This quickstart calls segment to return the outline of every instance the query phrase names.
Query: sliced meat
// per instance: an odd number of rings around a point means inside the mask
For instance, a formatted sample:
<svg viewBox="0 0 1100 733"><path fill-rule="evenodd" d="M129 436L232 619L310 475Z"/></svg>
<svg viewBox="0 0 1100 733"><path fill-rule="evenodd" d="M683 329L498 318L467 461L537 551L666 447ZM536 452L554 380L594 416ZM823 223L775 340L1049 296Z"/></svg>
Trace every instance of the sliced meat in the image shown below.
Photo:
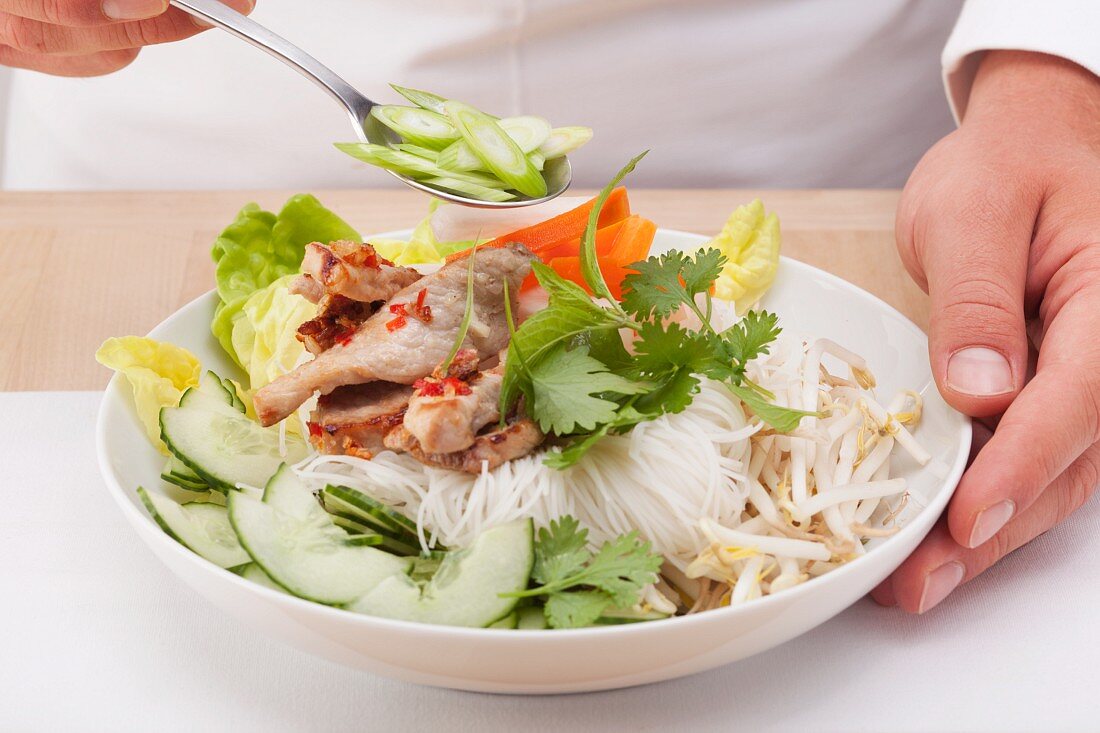
<svg viewBox="0 0 1100 733"><path fill-rule="evenodd" d="M343 240L326 245L315 242L306 246L301 268L303 273L321 287L324 293L341 295L352 300L364 302L386 301L402 289L420 279L422 275L412 268L399 267L379 256L371 245Z"/></svg>
<svg viewBox="0 0 1100 733"><path fill-rule="evenodd" d="M490 471L508 461L527 455L542 443L544 436L535 423L527 418L520 418L504 428L477 435L472 446L464 450L450 453L426 453L411 432L403 425L393 429L385 436L384 445L392 450L406 452L424 464L474 474L481 473L484 464Z"/></svg>
<svg viewBox="0 0 1100 733"><path fill-rule="evenodd" d="M485 426L499 418L498 404L503 376L503 364L485 372L477 372L477 353L472 350L463 350L457 355L447 375L441 376L438 368L431 378L418 381L404 420L405 427L414 436L425 453L450 453L466 449L474 444L477 433Z"/></svg>
<svg viewBox="0 0 1100 733"><path fill-rule="evenodd" d="M467 261L459 260L401 290L377 313L366 321L346 343L338 343L312 360L263 387L254 396L257 415L263 425L271 425L286 417L316 391L326 394L340 386L378 380L409 384L427 376L450 352L464 316L467 275ZM523 245L511 244L477 253L473 275L474 291L472 321L462 346L474 349L482 359L496 354L505 346L509 338L505 315L503 292L505 279L509 284L513 307L522 281L529 274L534 257ZM400 308L409 314L401 316Z"/></svg>
<svg viewBox="0 0 1100 733"><path fill-rule="evenodd" d="M310 440L319 452L327 454L346 454L368 459L385 448L383 442L386 434L401 423L413 391L412 387L385 382L374 382L367 384L341 387L320 398L310 420Z"/></svg>
<svg viewBox="0 0 1100 733"><path fill-rule="evenodd" d="M380 304L373 304L352 300L340 295L327 295L322 298L318 315L302 324L297 330L296 338L303 343L308 351L315 355L330 348L337 343L350 339L362 323L377 311Z"/></svg>
<svg viewBox="0 0 1100 733"><path fill-rule="evenodd" d="M297 294L302 296L311 302L317 304L324 297L325 293L324 287L316 280L308 275L300 275L291 281L288 289L293 294Z"/></svg>

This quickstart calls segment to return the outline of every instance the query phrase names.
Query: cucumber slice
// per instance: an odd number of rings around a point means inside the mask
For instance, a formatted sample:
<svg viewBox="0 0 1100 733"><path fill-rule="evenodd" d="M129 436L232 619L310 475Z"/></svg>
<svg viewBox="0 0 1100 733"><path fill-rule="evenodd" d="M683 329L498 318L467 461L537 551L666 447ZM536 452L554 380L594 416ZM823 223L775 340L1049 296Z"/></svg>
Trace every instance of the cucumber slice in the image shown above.
<svg viewBox="0 0 1100 733"><path fill-rule="evenodd" d="M228 505L229 518L241 544L252 559L272 580L299 597L327 604L347 603L369 592L392 575L404 576L410 568L411 561L368 546L352 546L345 541L345 533L333 524L327 513L287 467L282 467L266 488L263 502L239 491L230 495Z"/></svg>
<svg viewBox="0 0 1100 733"><path fill-rule="evenodd" d="M343 486L328 485L321 491L321 498L325 508L329 511L347 516L367 524L375 525L377 532L401 538L417 538L417 526L415 522L399 512L359 491Z"/></svg>
<svg viewBox="0 0 1100 733"><path fill-rule="evenodd" d="M198 396L188 400L187 392L178 408L166 407L161 409L160 420L162 438L172 454L209 485L224 491L235 490L238 483L254 486L264 486L283 461L296 462L307 456L308 449L304 442L287 437L286 456L281 455L278 427L264 428L230 406L215 407L207 404L214 399L202 394L200 407Z"/></svg>
<svg viewBox="0 0 1100 733"><path fill-rule="evenodd" d="M435 150L442 149L458 139L459 135L448 118L441 114L420 108L395 105L377 105L371 108L370 115L401 136L405 142Z"/></svg>
<svg viewBox="0 0 1100 733"><path fill-rule="evenodd" d="M190 408L218 412L232 416L241 414L224 395L224 390L220 395L212 393L210 389L203 390L199 387L192 387L184 391L179 403L179 408Z"/></svg>
<svg viewBox="0 0 1100 733"><path fill-rule="evenodd" d="M516 198L515 194L467 182L449 175L422 179L424 183L440 188L452 191L478 200L499 202L511 200Z"/></svg>
<svg viewBox="0 0 1100 733"><path fill-rule="evenodd" d="M393 146L401 151L424 158L429 161L437 164L437 160L440 153L437 151L422 147L417 145L405 143L399 143Z"/></svg>
<svg viewBox="0 0 1100 733"><path fill-rule="evenodd" d="M540 606L529 606L517 610L518 618L516 628L528 630L542 630L548 628L548 623L545 616L544 608Z"/></svg>
<svg viewBox="0 0 1100 733"><path fill-rule="evenodd" d="M654 610L640 611L633 608L608 608L595 620L594 625L615 625L659 620L668 618L670 614Z"/></svg>
<svg viewBox="0 0 1100 733"><path fill-rule="evenodd" d="M517 612L514 611L501 619L489 625L487 628L500 629L517 629L518 617Z"/></svg>
<svg viewBox="0 0 1100 733"><path fill-rule="evenodd" d="M563 156L582 146L591 140L593 136L593 131L590 127L576 126L553 128L546 141L539 146L538 151L546 161Z"/></svg>
<svg viewBox="0 0 1100 733"><path fill-rule="evenodd" d="M498 123L526 155L534 151L547 141L552 131L550 123L542 117L526 115L500 119Z"/></svg>
<svg viewBox="0 0 1100 733"><path fill-rule="evenodd" d="M143 503L157 524L171 537L200 556L224 568L236 566L249 561L249 557L240 544L230 524L225 507L209 503L189 503L181 505L161 495L138 487L137 492Z"/></svg>
<svg viewBox="0 0 1100 733"><path fill-rule="evenodd" d="M254 562L249 562L248 564L236 569L238 575L257 584L285 594L287 593L286 589L276 583Z"/></svg>
<svg viewBox="0 0 1100 733"><path fill-rule="evenodd" d="M484 169L482 162L464 140L458 140L439 152L436 162L440 167L450 171L464 172Z"/></svg>
<svg viewBox="0 0 1100 733"><path fill-rule="evenodd" d="M456 129L485 167L511 188L533 198L545 196L547 191L545 180L529 161L521 149L495 120L474 108L454 100L449 100L443 105L446 113Z"/></svg>
<svg viewBox="0 0 1100 733"><path fill-rule="evenodd" d="M205 492L210 490L210 486L173 455L170 455L161 473L162 480L192 492Z"/></svg>
<svg viewBox="0 0 1100 733"><path fill-rule="evenodd" d="M511 614L517 603L516 598L501 598L499 594L518 591L527 587L534 557L532 521L526 518L482 532L470 547L447 554L431 581L423 586L419 585L406 574L394 575L381 582L377 587L347 606L350 610L365 614L435 624L475 627L485 627Z"/></svg>
<svg viewBox="0 0 1100 733"><path fill-rule="evenodd" d="M386 538L382 535L375 533L368 533L366 534L349 534L344 538L347 543L354 546L381 546Z"/></svg>
<svg viewBox="0 0 1100 733"><path fill-rule="evenodd" d="M236 408L241 414L246 413L247 409L245 404L239 394L236 386L233 381L227 378L223 378L221 381L227 392L230 394L232 406Z"/></svg>
<svg viewBox="0 0 1100 733"><path fill-rule="evenodd" d="M390 83L391 88L414 104L423 109L438 113L443 115L443 105L447 100L432 93L400 86Z"/></svg>

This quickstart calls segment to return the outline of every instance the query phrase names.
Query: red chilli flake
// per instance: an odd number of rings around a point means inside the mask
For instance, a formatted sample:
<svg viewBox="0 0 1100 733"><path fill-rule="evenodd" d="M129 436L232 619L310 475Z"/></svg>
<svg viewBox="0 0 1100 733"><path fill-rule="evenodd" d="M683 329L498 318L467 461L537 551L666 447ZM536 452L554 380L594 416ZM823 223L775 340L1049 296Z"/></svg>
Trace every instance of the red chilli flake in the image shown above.
<svg viewBox="0 0 1100 733"><path fill-rule="evenodd" d="M334 340L336 344L343 346L351 342L356 332L355 328L346 328L337 335Z"/></svg>
<svg viewBox="0 0 1100 733"><path fill-rule="evenodd" d="M311 421L307 423L310 436L313 438L318 438L322 436L323 432L322 426L315 422Z"/></svg>
<svg viewBox="0 0 1100 733"><path fill-rule="evenodd" d="M400 315L385 324L388 332L393 332L407 325L407 320L404 315Z"/></svg>
<svg viewBox="0 0 1100 733"><path fill-rule="evenodd" d="M407 316L406 304L396 303L398 304L391 304L389 307L389 312L401 316Z"/></svg>
<svg viewBox="0 0 1100 733"><path fill-rule="evenodd" d="M428 289L424 288L419 291L413 310L413 314L420 320L425 323L430 323L432 319L431 308L425 304Z"/></svg>
<svg viewBox="0 0 1100 733"><path fill-rule="evenodd" d="M443 381L443 385L458 396L463 396L471 394L471 389L467 383L457 378L451 377L446 377Z"/></svg>
<svg viewBox="0 0 1100 733"><path fill-rule="evenodd" d="M442 383L434 380L419 379L414 384L414 388L418 395L430 397L437 397L444 395L444 388Z"/></svg>

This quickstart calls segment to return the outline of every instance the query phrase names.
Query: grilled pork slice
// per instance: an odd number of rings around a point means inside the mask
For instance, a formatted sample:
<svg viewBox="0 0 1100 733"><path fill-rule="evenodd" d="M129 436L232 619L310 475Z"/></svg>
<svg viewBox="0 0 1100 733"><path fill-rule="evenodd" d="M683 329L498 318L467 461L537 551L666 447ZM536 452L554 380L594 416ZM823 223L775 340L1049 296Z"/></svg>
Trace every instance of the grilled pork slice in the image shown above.
<svg viewBox="0 0 1100 733"><path fill-rule="evenodd" d="M319 399L317 407L310 416L310 440L318 451L325 454L339 454L352 455L367 459L385 449L383 441L386 434L401 423L413 391L411 387L385 382L374 382L367 384L341 387Z"/></svg>
<svg viewBox="0 0 1100 733"><path fill-rule="evenodd" d="M503 364L484 372L477 372L477 354L473 349L459 351L446 375L437 369L431 378L418 381L404 420L404 426L417 440L421 449L428 454L451 453L468 448L474 444L477 433L485 426L499 418L498 404L503 376Z"/></svg>
<svg viewBox="0 0 1100 733"><path fill-rule="evenodd" d="M345 342L336 344L310 361L263 387L254 396L257 415L263 425L271 425L286 417L316 391L326 394L340 386L380 380L409 385L425 377L446 357L452 347L464 315L468 263L463 259L449 264L398 292L382 309L370 318ZM509 338L504 309L504 280L508 281L513 306L521 283L530 272L533 255L520 244L511 245L477 252L473 276L473 315L463 346L474 349L482 360L497 353L505 346Z"/></svg>
<svg viewBox="0 0 1100 733"><path fill-rule="evenodd" d="M490 471L506 462L527 455L542 443L544 435L530 418L519 418L503 428L478 435L471 446L464 450L448 453L429 453L423 450L416 438L404 425L394 428L384 438L384 445L394 451L406 452L424 464L478 475L485 464Z"/></svg>
<svg viewBox="0 0 1100 733"><path fill-rule="evenodd" d="M300 283L295 285L294 290L308 297L317 294L319 285L321 294L337 294L356 301L365 302L386 301L402 289L421 279L421 274L411 268L399 267L379 256L371 245L343 240L326 245L315 242L306 246L301 267L304 278L312 279L313 283Z"/></svg>

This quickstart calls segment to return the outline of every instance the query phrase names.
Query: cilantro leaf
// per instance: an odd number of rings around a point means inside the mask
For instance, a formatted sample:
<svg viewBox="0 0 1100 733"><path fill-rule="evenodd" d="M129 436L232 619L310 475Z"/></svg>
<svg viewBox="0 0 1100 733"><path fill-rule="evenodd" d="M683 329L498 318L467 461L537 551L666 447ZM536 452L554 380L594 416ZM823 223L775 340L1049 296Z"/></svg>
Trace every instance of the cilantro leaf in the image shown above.
<svg viewBox="0 0 1100 733"><path fill-rule="evenodd" d="M507 593L500 596L517 598L547 596L545 611L549 623L554 629L591 625L608 606L629 607L638 603L642 589L655 581L664 558L650 550L650 544L639 539L637 532L625 534L603 544L594 555L587 550L587 533L572 516L564 516L540 530L535 549L536 558L532 576L539 586L522 591Z"/></svg>
<svg viewBox="0 0 1100 733"><path fill-rule="evenodd" d="M780 433L788 433L796 429L803 417L812 415L821 417L822 413L804 411L783 407L769 403L767 400L747 386L730 383L726 386L740 399L752 409L754 413Z"/></svg>
<svg viewBox="0 0 1100 733"><path fill-rule="evenodd" d="M638 399L633 406L639 418L628 424L632 425L645 420L650 420L663 414L675 414L683 411L690 405L699 389L699 380L690 368L679 368L666 377L658 386ZM619 427L625 426L621 414Z"/></svg>
<svg viewBox="0 0 1100 733"><path fill-rule="evenodd" d="M778 315L764 311L748 311L739 322L721 334L727 345L729 357L743 364L769 353L769 346L783 330L778 325Z"/></svg>
<svg viewBox="0 0 1100 733"><path fill-rule="evenodd" d="M649 386L607 371L606 365L589 356L587 347L578 347L571 350L561 343L540 362L528 366L530 373L532 401L531 411L544 432L567 435L578 430L593 431L599 424L613 420L619 406L617 402L597 396L604 393L635 394L647 390Z"/></svg>
<svg viewBox="0 0 1100 733"><path fill-rule="evenodd" d="M531 578L536 582L543 585L557 582L580 571L592 556L587 547L588 529L579 527L578 521L570 515L566 515L557 520L551 520L548 527L540 528L536 545L536 554Z"/></svg>
<svg viewBox="0 0 1100 733"><path fill-rule="evenodd" d="M643 319L653 318L665 318L688 299L688 292L679 278L687 257L683 252L674 250L659 256L652 256L645 260L627 266L634 271L627 274L622 283L623 294L621 304L625 311Z"/></svg>
<svg viewBox="0 0 1100 733"><path fill-rule="evenodd" d="M634 345L636 358L635 365L641 374L661 376L680 367L689 367L699 372L714 356L713 347L704 336L696 332L686 330L676 323L670 323L665 327L659 323L647 321L641 324Z"/></svg>
<svg viewBox="0 0 1100 733"><path fill-rule="evenodd" d="M574 584L592 585L608 593L616 606L628 607L637 603L641 588L656 581L656 575L662 563L661 556L650 552L650 544L639 539L636 530L608 542L605 542L583 571L573 577Z"/></svg>
<svg viewBox="0 0 1100 733"><path fill-rule="evenodd" d="M612 598L607 594L598 590L584 590L566 593L555 593L548 598L544 610L549 626L553 628L578 628L592 625L600 616L604 610L612 605Z"/></svg>
<svg viewBox="0 0 1100 733"><path fill-rule="evenodd" d="M594 325L620 326L625 325L622 316L597 304L585 290L574 282L565 279L550 267L541 262L532 262L532 269L540 285L549 294L549 308L566 308L589 315Z"/></svg>
<svg viewBox="0 0 1100 733"><path fill-rule="evenodd" d="M680 274L685 287L691 296L708 291L719 276L728 259L718 248L707 248L694 253L694 257L688 257L684 264Z"/></svg>
<svg viewBox="0 0 1100 733"><path fill-rule="evenodd" d="M696 295L707 292L720 273L726 259L718 249L704 249L692 255L675 250L627 266L636 271L627 274L623 281L622 308L642 319L666 317L682 304L694 307L694 299Z"/></svg>

